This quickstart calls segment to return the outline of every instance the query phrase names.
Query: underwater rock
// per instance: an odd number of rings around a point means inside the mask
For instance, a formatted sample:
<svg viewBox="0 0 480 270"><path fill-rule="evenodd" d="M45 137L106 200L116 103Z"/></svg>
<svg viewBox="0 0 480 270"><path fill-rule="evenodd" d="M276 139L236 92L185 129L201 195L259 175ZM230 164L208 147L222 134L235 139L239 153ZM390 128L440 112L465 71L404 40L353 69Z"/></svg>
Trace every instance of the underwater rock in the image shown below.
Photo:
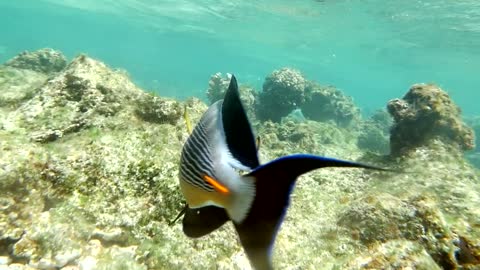
<svg viewBox="0 0 480 270"><path fill-rule="evenodd" d="M387 107L388 111L393 117L395 122L391 130L390 142L391 154L395 155L399 155L411 149L419 146L428 144L434 137L456 145L463 150L469 150L475 147L473 131L462 121L460 108L456 106L447 93L437 86L430 84L414 84L402 99L396 99L389 101Z"/></svg>
<svg viewBox="0 0 480 270"><path fill-rule="evenodd" d="M451 231L439 209L431 198L420 196L411 198L407 200L401 200L389 194L379 194L374 196L369 195L353 203L339 218L339 225L346 227L351 231L354 239L357 239L365 245L370 245L378 243L385 243L391 240L404 239L417 242L424 247L427 252L438 265L445 269L453 269L459 265L455 258L455 254L456 248L454 244L456 240L456 235Z"/></svg>
<svg viewBox="0 0 480 270"><path fill-rule="evenodd" d="M151 94L142 94L137 100L137 107L135 111L136 115L140 117L142 120L154 123L168 123L173 125L181 118L183 113L183 109L181 105L178 101L172 99L155 96Z"/></svg>
<svg viewBox="0 0 480 270"><path fill-rule="evenodd" d="M315 82L308 82L305 88L306 94L305 102L300 106L305 116L309 119L316 121L327 121L332 120L341 126L347 126L360 115L360 111L353 102L353 100L350 96L346 96L343 92L331 86L326 87L322 86Z"/></svg>
<svg viewBox="0 0 480 270"><path fill-rule="evenodd" d="M442 269L429 255L422 246L414 242L402 240L392 240L377 246L371 249L364 255L360 256L343 268L352 270L363 269L421 269L438 270Z"/></svg>
<svg viewBox="0 0 480 270"><path fill-rule="evenodd" d="M38 90L34 97L22 104L17 115L17 119L24 128L31 131L32 140L40 142L51 142L67 134L76 132L87 127L101 125L107 118L116 114L123 108L133 107L132 101L143 92L135 87L123 73L111 70L105 64L82 55L73 60L63 71L52 78Z"/></svg>
<svg viewBox="0 0 480 270"><path fill-rule="evenodd" d="M218 72L211 76L211 77L208 83L208 87L206 93L208 101L212 104L217 101L221 99L223 99L225 93L229 85L230 81L232 75L228 72L224 78L222 75L222 73Z"/></svg>
<svg viewBox="0 0 480 270"><path fill-rule="evenodd" d="M15 109L23 102L32 98L40 86L46 82L47 78L45 74L29 70L26 70L9 67L4 67L0 66L0 107L4 107L8 109Z"/></svg>
<svg viewBox="0 0 480 270"><path fill-rule="evenodd" d="M281 118L288 115L293 110L301 105L305 102L305 93L306 81L300 71L290 68L281 68L283 69L273 71L270 75L266 77L263 86L263 91L259 93L256 105L256 114L259 120L265 121L270 120L276 122L280 122Z"/></svg>
<svg viewBox="0 0 480 270"><path fill-rule="evenodd" d="M364 197L355 202L351 203L349 208L339 217L339 225L349 228L354 236L364 244L367 245L377 242L385 242L392 239L405 238L413 241L423 233L423 229L421 220L415 217L416 209L411 205L395 197L388 194L377 194Z"/></svg>
<svg viewBox="0 0 480 270"><path fill-rule="evenodd" d="M50 74L54 73L59 72L66 67L67 61L64 55L60 52L49 48L45 48L32 52L25 51L16 56L5 63L5 66L8 66L16 68L30 70L50 75Z"/></svg>
<svg viewBox="0 0 480 270"><path fill-rule="evenodd" d="M390 134L389 133L390 128L393 122L391 117L385 110L380 110L376 112L368 119L359 123L359 133L358 140L357 144L360 149L371 151L380 154L384 155L388 154L390 150L389 139Z"/></svg>
<svg viewBox="0 0 480 270"><path fill-rule="evenodd" d="M257 134L261 140L261 144L259 153L262 160L268 160L293 153L300 153L305 152L329 156L357 157L360 152L356 146L356 138L354 133L340 128L334 123L310 121L311 120L301 121L293 121L288 117L279 123L268 121L256 125ZM268 149L267 152L262 150Z"/></svg>

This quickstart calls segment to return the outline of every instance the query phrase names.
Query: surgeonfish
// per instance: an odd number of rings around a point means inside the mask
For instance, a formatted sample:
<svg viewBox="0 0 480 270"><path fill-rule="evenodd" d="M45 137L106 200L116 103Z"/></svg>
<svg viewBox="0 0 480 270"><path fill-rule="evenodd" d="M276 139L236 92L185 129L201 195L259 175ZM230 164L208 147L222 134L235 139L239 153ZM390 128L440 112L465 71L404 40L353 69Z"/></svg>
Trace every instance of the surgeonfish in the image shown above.
<svg viewBox="0 0 480 270"><path fill-rule="evenodd" d="M327 167L350 167L380 170L386 169L354 162L306 154L297 154L285 156L261 165L258 158L256 141L243 106L240 100L236 78L232 75L228 89L223 100L217 101L208 108L188 138L182 150L179 175L181 191L186 199L187 205L183 211L184 215L182 223L183 231L188 237L196 238L209 234L231 219L252 267L258 270L272 270L272 249L278 232L289 205L290 195L299 176L315 169Z"/></svg>

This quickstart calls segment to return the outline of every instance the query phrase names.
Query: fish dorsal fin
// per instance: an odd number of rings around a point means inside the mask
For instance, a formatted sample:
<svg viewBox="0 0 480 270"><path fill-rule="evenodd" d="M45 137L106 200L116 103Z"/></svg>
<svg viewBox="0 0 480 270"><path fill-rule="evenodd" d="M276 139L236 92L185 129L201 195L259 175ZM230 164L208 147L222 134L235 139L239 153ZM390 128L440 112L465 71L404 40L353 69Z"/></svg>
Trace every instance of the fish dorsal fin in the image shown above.
<svg viewBox="0 0 480 270"><path fill-rule="evenodd" d="M259 166L259 162L257 154L257 150L254 136L247 116L240 99L237 82L235 76L232 75L231 80L223 101L222 110L222 121L227 145L232 156L243 165L251 169L253 169Z"/></svg>

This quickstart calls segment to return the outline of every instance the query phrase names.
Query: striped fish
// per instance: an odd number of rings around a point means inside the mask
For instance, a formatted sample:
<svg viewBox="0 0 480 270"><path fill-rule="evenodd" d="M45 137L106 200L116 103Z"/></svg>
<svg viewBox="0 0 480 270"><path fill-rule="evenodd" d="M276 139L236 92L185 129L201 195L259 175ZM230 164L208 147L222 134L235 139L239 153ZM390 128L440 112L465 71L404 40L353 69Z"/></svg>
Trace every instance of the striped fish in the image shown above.
<svg viewBox="0 0 480 270"><path fill-rule="evenodd" d="M213 232L228 221L232 221L238 234L241 243L253 267L258 270L273 270L271 255L277 232L282 222L289 204L290 196L297 178L304 173L323 167L351 167L380 170L385 169L353 162L306 154L291 155L279 158L263 165L258 164L257 148L251 127L239 97L237 82L233 74L225 98L211 105L194 129L183 147L180 168L180 188L187 202L182 223L184 233L190 237L197 238ZM242 175L240 171L247 172Z"/></svg>
<svg viewBox="0 0 480 270"><path fill-rule="evenodd" d="M248 132L250 128L248 121L241 114L223 113L224 108L235 109L230 106L223 106L231 101L227 99L217 101L209 107L193 130L183 147L180 164L180 186L190 208L198 208L209 205L213 205L224 208L232 220L238 223L242 222L251 206L255 195L254 178L241 176L238 171L249 171L258 166L258 162L254 137L251 132L246 135L251 137L238 140L240 134L244 135L245 130L237 130L244 125ZM241 104L239 99L236 81L233 76L231 88L235 90L230 92L237 106ZM244 149L239 153L233 149L238 147L248 147L252 149ZM254 156L251 160L244 159L241 155ZM238 145L239 141L245 145ZM236 109L243 110L242 106Z"/></svg>

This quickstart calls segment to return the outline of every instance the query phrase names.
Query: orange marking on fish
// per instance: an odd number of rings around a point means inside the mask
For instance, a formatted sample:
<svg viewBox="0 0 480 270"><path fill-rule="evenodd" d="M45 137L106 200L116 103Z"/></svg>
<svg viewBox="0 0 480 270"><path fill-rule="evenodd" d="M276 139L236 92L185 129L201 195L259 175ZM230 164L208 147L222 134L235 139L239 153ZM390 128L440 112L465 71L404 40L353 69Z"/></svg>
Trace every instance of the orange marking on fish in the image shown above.
<svg viewBox="0 0 480 270"><path fill-rule="evenodd" d="M228 194L230 192L229 189L221 184L216 180L212 178L207 175L203 175L205 176L203 177L206 182L212 185L215 189L216 190L221 193Z"/></svg>

